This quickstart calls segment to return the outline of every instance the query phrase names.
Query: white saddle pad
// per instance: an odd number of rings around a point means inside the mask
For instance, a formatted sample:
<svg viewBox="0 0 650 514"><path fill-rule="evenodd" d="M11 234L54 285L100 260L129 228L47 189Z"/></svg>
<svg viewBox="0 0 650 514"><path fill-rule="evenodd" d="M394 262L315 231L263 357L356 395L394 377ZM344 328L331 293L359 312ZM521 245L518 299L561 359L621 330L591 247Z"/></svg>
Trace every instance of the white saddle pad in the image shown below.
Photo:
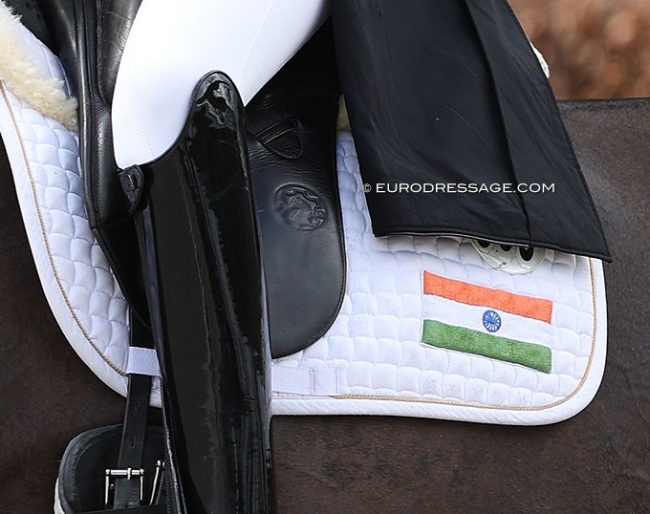
<svg viewBox="0 0 650 514"><path fill-rule="evenodd" d="M303 351L272 362L272 413L288 415L344 414L393 415L506 424L543 424L557 422L579 413L593 398L602 378L606 352L606 315L604 279L601 261L548 250L542 264L529 275L512 275L492 268L483 261L468 239L414 236L377 238L372 235L352 135L341 131L337 142L338 168L348 269L346 293L340 314L326 335ZM128 349L127 305L107 262L90 229L83 206L77 135L26 105L0 81L0 131L8 153L27 233L45 294L59 325L77 353L102 381L125 396L128 372L158 374L157 362L153 351ZM51 52L25 30L30 50L45 75L63 78L61 67ZM160 406L160 385L157 379L151 404Z"/></svg>

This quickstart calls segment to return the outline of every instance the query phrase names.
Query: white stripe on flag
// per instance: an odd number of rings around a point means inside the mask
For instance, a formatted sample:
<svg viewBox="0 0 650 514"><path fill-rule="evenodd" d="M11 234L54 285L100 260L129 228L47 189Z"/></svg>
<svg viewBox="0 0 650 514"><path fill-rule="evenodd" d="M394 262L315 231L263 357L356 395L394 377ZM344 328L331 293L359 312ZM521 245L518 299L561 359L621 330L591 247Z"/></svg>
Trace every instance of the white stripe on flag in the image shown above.
<svg viewBox="0 0 650 514"><path fill-rule="evenodd" d="M557 339L557 328L550 324L534 319L508 313L489 307L467 305L462 303L432 295L424 294L422 302L422 312L423 320L432 320L441 322L449 325L461 327L504 338L544 345L553 349L554 343ZM501 326L497 332L489 332L483 324L483 316L485 312L493 309L501 319Z"/></svg>

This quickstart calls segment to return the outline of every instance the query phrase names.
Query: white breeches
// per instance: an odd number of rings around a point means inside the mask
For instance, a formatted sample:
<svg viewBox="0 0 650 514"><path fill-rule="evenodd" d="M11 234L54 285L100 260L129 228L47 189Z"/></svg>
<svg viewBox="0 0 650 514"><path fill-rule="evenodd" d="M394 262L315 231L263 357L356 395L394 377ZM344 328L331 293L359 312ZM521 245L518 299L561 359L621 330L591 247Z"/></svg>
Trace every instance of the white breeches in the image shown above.
<svg viewBox="0 0 650 514"><path fill-rule="evenodd" d="M187 115L192 91L202 76L211 71L220 71L230 75L246 104L313 34L329 13L327 0L186 0L143 0L126 43L117 78L112 110L115 155L118 166L122 168L151 161L159 157L173 145L181 131Z"/></svg>

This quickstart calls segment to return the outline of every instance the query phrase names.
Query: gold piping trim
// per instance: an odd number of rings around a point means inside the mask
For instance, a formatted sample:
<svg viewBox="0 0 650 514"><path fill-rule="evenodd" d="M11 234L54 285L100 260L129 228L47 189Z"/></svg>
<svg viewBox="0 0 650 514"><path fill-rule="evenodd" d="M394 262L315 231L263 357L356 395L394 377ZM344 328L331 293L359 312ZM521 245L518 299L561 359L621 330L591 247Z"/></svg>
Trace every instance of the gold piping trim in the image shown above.
<svg viewBox="0 0 650 514"><path fill-rule="evenodd" d="M40 227L47 254L52 270L54 276L60 292L69 311L78 328L86 340L108 366L124 378L126 374L104 356L85 329L72 307L71 302L63 286L62 280L59 276L55 265L46 231L41 209L38 199L36 188L30 163L27 156L22 135L19 129L15 114L12 106L9 101L4 83L0 80L0 89L16 132L17 137L21 148L21 152L26 166Z"/></svg>
<svg viewBox="0 0 650 514"><path fill-rule="evenodd" d="M396 401L410 403L421 403L486 409L490 410L528 412L542 411L553 408L567 402L571 399L583 388L591 369L595 353L597 337L597 317L598 313L595 291L595 280L593 262L592 258L589 258L590 277L592 296L593 318L592 331L593 335L591 349L588 362L580 382L572 392L563 398L552 403L543 406L521 407L510 407L506 406L486 405L475 403L403 397L377 396L346 394L333 396L333 398L342 399Z"/></svg>

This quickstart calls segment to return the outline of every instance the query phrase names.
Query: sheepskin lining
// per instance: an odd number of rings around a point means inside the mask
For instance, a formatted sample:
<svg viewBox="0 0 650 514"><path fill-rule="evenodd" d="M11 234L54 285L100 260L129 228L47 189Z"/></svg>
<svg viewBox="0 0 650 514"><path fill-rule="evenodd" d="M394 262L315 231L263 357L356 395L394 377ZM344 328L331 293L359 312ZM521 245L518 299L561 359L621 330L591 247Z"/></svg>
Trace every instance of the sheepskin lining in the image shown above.
<svg viewBox="0 0 650 514"><path fill-rule="evenodd" d="M15 15L7 5L0 1L0 46L3 50L0 54L0 78L10 90L26 103L46 117L57 121L70 130L76 131L78 119L76 99L66 97L63 81L56 79L48 79L34 63L25 46L23 33L26 29L21 25L19 17Z"/></svg>

